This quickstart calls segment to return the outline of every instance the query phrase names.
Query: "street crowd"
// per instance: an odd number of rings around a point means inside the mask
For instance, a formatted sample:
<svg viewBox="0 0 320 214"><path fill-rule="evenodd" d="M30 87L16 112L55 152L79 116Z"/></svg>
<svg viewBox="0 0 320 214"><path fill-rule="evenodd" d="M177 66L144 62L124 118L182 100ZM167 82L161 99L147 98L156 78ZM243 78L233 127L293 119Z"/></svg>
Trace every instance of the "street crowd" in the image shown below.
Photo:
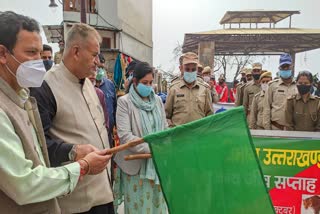
<svg viewBox="0 0 320 214"><path fill-rule="evenodd" d="M297 77L294 78L292 57L288 54L281 54L279 61L279 70L276 77L273 78L271 71L262 70L262 63L253 63L251 68L244 68L241 72L240 81L236 80L233 83L233 88L229 89L225 82L225 78L222 74L216 84L214 74L209 81L205 68L202 72L202 79L208 84L212 95L212 100L214 103L219 102L224 103L230 100L237 106L243 106L247 119L248 124L250 129L269 130L306 131L312 131L310 132L320 131L320 81L316 75L313 76L311 72L307 70L299 71Z"/></svg>
<svg viewBox="0 0 320 214"><path fill-rule="evenodd" d="M300 71L297 78L293 77L291 56L287 54L280 55L279 78L272 80L272 72L262 71L261 63L254 63L251 69L244 69L240 81L234 81L234 87L229 91L226 85L224 76L220 76L217 83L210 67L201 68L197 54L192 52L184 53L179 59L181 75L171 82L165 104L153 89L154 72L152 66L145 62L133 61L127 66L124 85L126 93L117 97L115 86L106 76L105 58L100 52L101 37L95 29L85 24L75 23L67 33L65 39L59 43L61 49L54 57L50 46L42 44L39 23L30 17L7 11L0 14L0 191L0 213L20 214L57 213L75 213L102 214L117 213L118 206L124 201L124 213L151 214L167 214L168 210L152 159L140 159L125 161L125 156L151 153L148 144L144 143L120 152L114 155L109 152L110 148L138 139L146 135L197 120L213 114L213 103L224 102L230 99L238 106L243 105L250 128L255 129L308 131L320 131L320 98L314 95L312 90L314 83L312 74L308 71ZM319 94L319 82L318 87L314 92Z"/></svg>

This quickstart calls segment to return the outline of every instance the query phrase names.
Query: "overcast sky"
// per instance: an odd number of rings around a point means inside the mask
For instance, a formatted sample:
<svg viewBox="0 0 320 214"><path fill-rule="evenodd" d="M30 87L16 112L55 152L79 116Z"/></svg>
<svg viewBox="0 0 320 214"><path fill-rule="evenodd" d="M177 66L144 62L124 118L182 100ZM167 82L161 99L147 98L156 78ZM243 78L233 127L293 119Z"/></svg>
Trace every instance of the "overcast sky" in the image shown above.
<svg viewBox="0 0 320 214"><path fill-rule="evenodd" d="M169 70L173 69L177 66L177 62L172 60L173 56L172 51L176 47L178 42L182 45L185 33L208 31L223 28L218 24L226 11L254 9L275 10L300 10L302 14L293 16L293 27L306 28L320 28L320 14L318 10L320 7L320 0L220 0L153 0L153 41L154 49L153 60L154 66L160 66L165 70ZM54 12L48 8L49 0L0 0L0 7L2 11L10 10L30 16L34 18L44 25L53 24L60 24L62 20L62 11L61 7ZM296 55L296 66L297 70L308 68L314 73L320 72L319 66L320 62L320 50L316 50ZM267 57L263 67L276 73L277 69L278 57ZM277 26L288 26L288 22L285 21ZM58 47L54 46L55 50ZM229 77L233 76L230 73Z"/></svg>

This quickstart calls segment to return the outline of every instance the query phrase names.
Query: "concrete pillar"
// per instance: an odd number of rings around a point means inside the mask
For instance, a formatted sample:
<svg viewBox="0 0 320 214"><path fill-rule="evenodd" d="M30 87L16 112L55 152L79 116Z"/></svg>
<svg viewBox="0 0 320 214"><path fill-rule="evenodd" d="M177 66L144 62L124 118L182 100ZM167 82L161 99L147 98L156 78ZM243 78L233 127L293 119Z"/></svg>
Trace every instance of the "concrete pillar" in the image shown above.
<svg viewBox="0 0 320 214"><path fill-rule="evenodd" d="M201 41L200 43L199 41L198 50L199 62L204 66L202 67L209 66L212 68L213 68L214 64L215 45L216 44L212 41Z"/></svg>

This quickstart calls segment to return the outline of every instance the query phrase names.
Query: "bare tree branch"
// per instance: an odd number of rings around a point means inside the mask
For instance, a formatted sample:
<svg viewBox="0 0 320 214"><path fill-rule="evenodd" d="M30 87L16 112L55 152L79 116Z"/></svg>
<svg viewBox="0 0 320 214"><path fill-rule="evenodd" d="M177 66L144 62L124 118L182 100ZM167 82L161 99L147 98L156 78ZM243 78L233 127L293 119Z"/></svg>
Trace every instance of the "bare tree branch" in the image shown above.
<svg viewBox="0 0 320 214"><path fill-rule="evenodd" d="M235 56L235 58L237 62L237 67L235 75L233 79L236 80L236 79L240 73L243 68L247 66L247 65L252 63L254 59L254 57L250 56Z"/></svg>
<svg viewBox="0 0 320 214"><path fill-rule="evenodd" d="M177 42L177 46L173 49L172 54L174 55L172 60L175 61L182 55L182 46L179 42L178 40Z"/></svg>
<svg viewBox="0 0 320 214"><path fill-rule="evenodd" d="M216 72L220 70L222 66L222 64L220 64L219 63L218 68L214 68L214 72Z"/></svg>

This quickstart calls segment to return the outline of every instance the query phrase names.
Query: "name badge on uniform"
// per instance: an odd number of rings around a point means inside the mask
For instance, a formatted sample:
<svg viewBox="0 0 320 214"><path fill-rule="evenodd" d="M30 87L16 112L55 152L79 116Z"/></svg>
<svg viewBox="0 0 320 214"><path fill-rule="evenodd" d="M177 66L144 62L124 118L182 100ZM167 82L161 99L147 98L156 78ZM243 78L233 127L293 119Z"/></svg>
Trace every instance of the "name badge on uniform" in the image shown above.
<svg viewBox="0 0 320 214"><path fill-rule="evenodd" d="M253 95L255 93L252 92L250 93L249 94L249 95Z"/></svg>
<svg viewBox="0 0 320 214"><path fill-rule="evenodd" d="M278 90L278 92L286 92L283 90Z"/></svg>
<svg viewBox="0 0 320 214"><path fill-rule="evenodd" d="M175 96L180 97L184 97L184 94L178 94Z"/></svg>

